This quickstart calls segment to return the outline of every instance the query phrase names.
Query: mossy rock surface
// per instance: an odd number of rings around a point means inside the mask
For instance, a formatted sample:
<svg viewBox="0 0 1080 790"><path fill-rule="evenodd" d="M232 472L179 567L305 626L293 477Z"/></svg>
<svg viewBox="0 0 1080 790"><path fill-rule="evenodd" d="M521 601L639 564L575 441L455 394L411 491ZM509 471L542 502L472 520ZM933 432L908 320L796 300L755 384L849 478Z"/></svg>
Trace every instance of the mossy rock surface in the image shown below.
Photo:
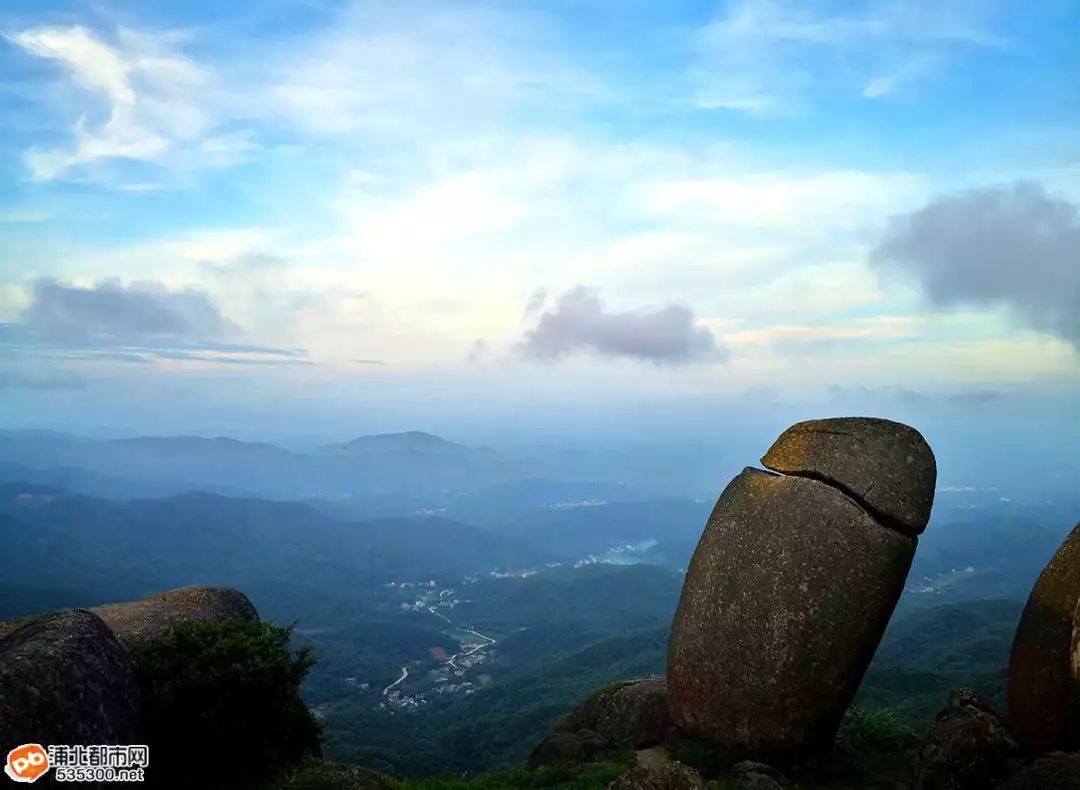
<svg viewBox="0 0 1080 790"><path fill-rule="evenodd" d="M255 621L259 619L255 607L243 593L235 589L223 587L192 586L165 591L135 601L102 605L91 609L113 630L119 640L127 646L159 636L171 627L185 622L239 620Z"/></svg>
<svg viewBox="0 0 1080 790"><path fill-rule="evenodd" d="M24 618L0 640L0 743L6 751L21 743L64 744L129 744L142 742L141 701L135 668L131 658L107 626L96 615L84 610L69 610Z"/></svg>
<svg viewBox="0 0 1080 790"><path fill-rule="evenodd" d="M671 732L671 718L667 700L666 682L663 678L651 677L613 683L594 693L556 724L555 732L575 732L582 729L591 730L616 743L637 749L663 743Z"/></svg>

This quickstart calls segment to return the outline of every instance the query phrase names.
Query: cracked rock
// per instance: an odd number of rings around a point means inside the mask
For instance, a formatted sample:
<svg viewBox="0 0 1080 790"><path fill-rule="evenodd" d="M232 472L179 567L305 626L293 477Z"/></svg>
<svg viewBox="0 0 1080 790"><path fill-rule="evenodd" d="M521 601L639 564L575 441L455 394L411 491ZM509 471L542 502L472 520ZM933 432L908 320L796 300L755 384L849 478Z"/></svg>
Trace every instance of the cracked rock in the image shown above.
<svg viewBox="0 0 1080 790"><path fill-rule="evenodd" d="M827 429L831 423L862 438L855 442L837 436L847 447L881 455L845 466L831 463L835 456L813 450L815 438L808 439L801 456L790 448L794 433L786 432L765 458L778 467L798 470L792 477L747 468L728 485L715 506L689 566L669 642L667 675L670 707L674 724L693 737L762 752L808 751L829 746L881 638L903 588L918 538L883 524L868 507L828 480L834 473L842 477L845 469L861 469L861 479L845 478L863 490L894 491L893 500L918 502L928 479L932 499L934 459L927 446L917 462L929 470L896 472L895 464L909 465L908 455L894 453L890 438L875 442L867 420L835 420L814 423ZM887 423L888 436L905 436L893 423ZM903 479L920 493L899 491ZM814 466L815 458L825 458L820 469Z"/></svg>
<svg viewBox="0 0 1080 790"><path fill-rule="evenodd" d="M936 462L930 447L919 432L904 424L876 418L837 418L800 422L784 431L762 459L763 466L781 473L813 477L829 483L852 495L882 522L915 535L920 534L928 523L936 486Z"/></svg>

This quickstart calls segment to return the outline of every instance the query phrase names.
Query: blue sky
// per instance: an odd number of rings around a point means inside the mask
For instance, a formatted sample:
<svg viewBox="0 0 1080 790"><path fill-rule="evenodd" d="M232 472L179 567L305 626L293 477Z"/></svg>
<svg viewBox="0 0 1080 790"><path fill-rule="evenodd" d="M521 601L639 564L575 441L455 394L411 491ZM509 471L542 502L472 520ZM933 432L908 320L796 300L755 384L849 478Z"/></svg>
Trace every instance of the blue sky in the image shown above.
<svg viewBox="0 0 1080 790"><path fill-rule="evenodd" d="M449 2L61 3L8 0L0 14L0 396L17 424L117 422L150 406L164 427L208 427L223 412L281 420L312 412L420 416L446 405L466 414L567 408L566 404L753 397L767 391L810 403L836 392L1015 393L1068 400L1080 390L1080 51L1080 9L1070 0L795 2Z"/></svg>

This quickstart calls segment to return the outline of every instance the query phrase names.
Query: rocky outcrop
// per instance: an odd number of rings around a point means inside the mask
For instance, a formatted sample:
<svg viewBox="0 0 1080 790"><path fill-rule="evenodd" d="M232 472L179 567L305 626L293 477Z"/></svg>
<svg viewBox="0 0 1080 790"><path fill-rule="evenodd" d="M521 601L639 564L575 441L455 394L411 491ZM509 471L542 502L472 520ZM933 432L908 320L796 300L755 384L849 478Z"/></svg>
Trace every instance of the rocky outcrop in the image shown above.
<svg viewBox="0 0 1080 790"><path fill-rule="evenodd" d="M1035 754L1080 747L1080 700L1077 696L1077 685L1080 681L1080 660L1076 622L1077 605L1080 600L1080 523L1064 542L1038 578L1029 596L1014 638L1009 665L1008 695L1010 724L1023 746Z"/></svg>
<svg viewBox="0 0 1080 790"><path fill-rule="evenodd" d="M671 719L668 707L666 681L662 678L646 678L614 684L590 696L556 726L556 731L569 732L588 729L611 741L637 749L661 743L666 740L671 730Z"/></svg>
<svg viewBox="0 0 1080 790"><path fill-rule="evenodd" d="M90 610L99 616L125 645L156 637L172 625L185 621L226 620L236 618L247 620L258 620L257 610L244 594L232 588L192 586L170 590L130 602L109 604L95 607Z"/></svg>
<svg viewBox="0 0 1080 790"><path fill-rule="evenodd" d="M1020 746L993 711L969 689L954 691L949 702L939 713L919 752L912 790L980 790L994 786L1010 775L1021 762Z"/></svg>
<svg viewBox="0 0 1080 790"><path fill-rule="evenodd" d="M796 752L828 747L882 636L902 589L932 502L936 472L932 452L915 430L882 420L842 419L801 424L784 433L766 456L767 464L793 472L788 476L748 468L728 485L716 505L690 563L669 641L667 680L673 723L692 737L763 752ZM851 460L844 453L868 456Z"/></svg>
<svg viewBox="0 0 1080 790"><path fill-rule="evenodd" d="M609 784L606 790L705 790L706 785L699 774L689 767L679 762L672 761L656 766L638 766Z"/></svg>
<svg viewBox="0 0 1080 790"><path fill-rule="evenodd" d="M13 744L38 741L47 744L120 744L141 742L140 703L136 669L126 646L158 635L171 625L190 620L259 619L253 605L241 592L229 588L189 587L159 593L136 602L111 604L87 610L68 610L20 618L0 624L0 743Z"/></svg>
<svg viewBox="0 0 1080 790"><path fill-rule="evenodd" d="M25 618L0 640L0 743L9 748L21 743L34 742L45 744L141 744L139 692L134 667L126 651L102 620L86 610L71 610Z"/></svg>
<svg viewBox="0 0 1080 790"><path fill-rule="evenodd" d="M604 760L616 754L617 746L612 741L591 730L582 729L575 732L556 732L540 743L531 754L528 765L532 767L589 763Z"/></svg>
<svg viewBox="0 0 1080 790"><path fill-rule="evenodd" d="M1008 780L997 786L999 790L1075 790L1080 787L1080 754L1070 754L1057 752L1046 755L1037 759L1012 775Z"/></svg>

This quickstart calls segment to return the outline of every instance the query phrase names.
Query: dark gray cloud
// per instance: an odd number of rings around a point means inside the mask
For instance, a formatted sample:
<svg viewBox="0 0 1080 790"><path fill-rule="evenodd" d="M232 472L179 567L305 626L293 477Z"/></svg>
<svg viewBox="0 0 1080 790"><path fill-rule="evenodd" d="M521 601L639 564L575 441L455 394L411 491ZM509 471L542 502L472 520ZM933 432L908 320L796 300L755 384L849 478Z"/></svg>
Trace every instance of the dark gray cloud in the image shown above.
<svg viewBox="0 0 1080 790"><path fill-rule="evenodd" d="M898 271L916 277L927 297L936 305L949 306L968 304L1007 306L1020 321L1036 329L1057 335L1080 348L1080 214L1074 204L1048 194L1039 184L1019 183L1009 186L987 188L939 198L917 212L892 218L884 236L871 255L871 264L882 272Z"/></svg>
<svg viewBox="0 0 1080 790"><path fill-rule="evenodd" d="M22 316L22 324L46 336L71 336L100 335L127 340L151 337L197 338L203 340L223 338L238 334L239 328L223 315L206 292L193 288L171 291L160 283L149 281L135 282L125 286L117 280L103 281L92 287L80 287L45 278L34 281L31 303Z"/></svg>
<svg viewBox="0 0 1080 790"><path fill-rule="evenodd" d="M527 359L550 360L560 358L585 350L604 355L631 357L651 361L658 364L723 359L726 354L709 329L698 324L692 311L687 307L673 304L661 308L628 312L609 312L594 290L579 286L562 295L553 306L541 313L534 328L526 332L519 346L520 354Z"/></svg>
<svg viewBox="0 0 1080 790"><path fill-rule="evenodd" d="M106 361L145 365L161 359L207 362L234 365L311 365L302 349L285 349L240 343L244 331L222 313L207 292L194 288L171 290L159 282L145 281L124 285L118 280L105 280L92 287L81 287L46 278L32 282L30 306L22 313L20 323L0 324L0 349L33 354L37 357L71 361Z"/></svg>

